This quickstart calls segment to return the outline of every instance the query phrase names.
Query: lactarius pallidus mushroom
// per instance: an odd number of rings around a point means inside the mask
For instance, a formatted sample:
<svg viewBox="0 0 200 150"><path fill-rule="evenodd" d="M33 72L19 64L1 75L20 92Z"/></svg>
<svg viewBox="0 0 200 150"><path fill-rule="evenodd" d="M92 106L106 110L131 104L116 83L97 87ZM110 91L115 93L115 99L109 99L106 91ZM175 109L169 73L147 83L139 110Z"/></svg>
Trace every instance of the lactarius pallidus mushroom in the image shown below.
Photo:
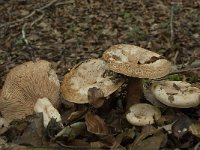
<svg viewBox="0 0 200 150"><path fill-rule="evenodd" d="M11 120L16 119L20 119L24 118L28 115L29 115L33 114L34 110L34 106L38 99L46 97L52 103L55 108L59 105L59 92L60 86L59 81L55 72L51 67L51 65L48 61L40 60L38 61L32 62L32 61L24 63L15 67L11 69L7 76L1 93L0 100L0 111L5 119Z"/></svg>
<svg viewBox="0 0 200 150"><path fill-rule="evenodd" d="M133 85L134 87L135 83L135 82L139 83L141 77L142 78L154 79L162 77L166 75L170 72L171 68L171 63L160 55L156 53L142 48L137 46L125 44L121 44L119 45L115 45L110 48L104 52L103 56L104 60L108 63L109 69L115 72L129 76L129 78L127 96L130 100L126 100L129 102L133 102L131 103L133 104L138 102L134 102L134 98L133 100L131 96L128 96L134 91L131 91ZM142 90L142 85L141 88Z"/></svg>
<svg viewBox="0 0 200 150"><path fill-rule="evenodd" d="M71 102L83 104L84 103L89 103L88 96L88 90L95 87L96 90L101 90L102 96L105 97L109 96L111 94L115 91L124 83L124 79L116 73L113 72L108 70L107 64L103 60L99 59L90 59L80 64L74 68L68 73L64 76L64 79L61 85L61 92L64 97L66 100Z"/></svg>
<svg viewBox="0 0 200 150"><path fill-rule="evenodd" d="M189 83L181 81L170 81L164 80L162 81L158 81L154 82L151 86L151 90L156 99L160 101L162 103L168 106L180 108L188 108L198 106L200 103L200 89L196 87L192 87Z"/></svg>
<svg viewBox="0 0 200 150"><path fill-rule="evenodd" d="M161 115L161 114L160 110L156 107L152 105L144 103L139 103L141 104L136 104L131 106L129 109L129 110L126 115L126 118L130 124L138 126L144 126L149 124L153 124L155 121L156 120L160 119Z"/></svg>

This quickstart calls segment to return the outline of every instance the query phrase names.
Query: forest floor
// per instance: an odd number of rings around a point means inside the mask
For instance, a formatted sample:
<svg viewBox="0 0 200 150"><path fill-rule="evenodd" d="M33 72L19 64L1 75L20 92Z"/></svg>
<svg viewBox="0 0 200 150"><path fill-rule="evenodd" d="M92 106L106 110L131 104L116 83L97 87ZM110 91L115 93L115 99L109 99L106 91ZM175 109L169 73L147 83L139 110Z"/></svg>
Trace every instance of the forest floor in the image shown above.
<svg viewBox="0 0 200 150"><path fill-rule="evenodd" d="M57 68L56 72L61 82L64 76L73 66L82 61L92 58L100 58L105 50L116 44L133 44L150 50L159 53L165 57L180 69L191 68L187 66L195 66L199 67L200 61L200 0L183 1L179 0L136 0L85 0L81 1L75 0L0 0L0 89L2 88L7 74L13 67L24 62L44 59L53 63ZM70 146L70 148L82 147L87 148L93 147L97 148L140 149L157 149L153 146L159 146L158 149L173 149L177 148L190 149L198 149L199 137L191 133L178 137L174 134L158 131L155 126L151 126L147 128L136 127L132 128L127 124L123 130L118 126L120 113L118 109L112 107L112 111L108 112L113 118L112 123L113 127L118 128L118 132L113 135L102 136L90 133L86 134L81 137L69 139L61 138L56 140L52 137L48 137L44 142L40 139L35 142L31 142L36 138L23 133L27 127L26 123L14 126L1 136L8 143L37 147L41 146L66 147ZM169 108L169 114L177 114L184 121L184 117L197 121L200 116L199 108L191 109L175 109ZM187 81L199 87L200 79L199 81L200 72L190 70L170 78ZM98 115L105 119L105 122L109 122L105 115L97 112ZM72 108L75 105L70 105L70 109L74 111L79 111ZM147 146L145 142L152 142L153 144ZM30 138L30 141L24 139L24 137ZM152 129L150 133L148 128ZM161 143L158 139L162 139Z"/></svg>

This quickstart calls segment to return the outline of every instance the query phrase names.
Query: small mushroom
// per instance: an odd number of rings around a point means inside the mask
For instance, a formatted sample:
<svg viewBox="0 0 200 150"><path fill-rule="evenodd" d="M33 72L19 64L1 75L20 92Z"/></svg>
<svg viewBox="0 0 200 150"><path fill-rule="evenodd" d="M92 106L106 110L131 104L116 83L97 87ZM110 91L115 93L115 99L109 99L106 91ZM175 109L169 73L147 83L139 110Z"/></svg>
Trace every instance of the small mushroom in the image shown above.
<svg viewBox="0 0 200 150"><path fill-rule="evenodd" d="M144 103L139 103L141 104L136 104L131 106L129 109L128 113L126 114L126 118L130 124L138 126L144 126L149 124L153 124L155 121L156 120L160 119L161 115L161 114L160 110L156 107L152 105Z"/></svg>
<svg viewBox="0 0 200 150"><path fill-rule="evenodd" d="M104 52L103 56L104 60L108 63L109 69L115 72L129 76L129 79L127 87L127 101L128 103L132 102L126 106L131 106L131 105L139 102L134 102L134 96L131 96L134 91L131 89L135 86L136 80L138 85L141 81L140 77L141 78L155 79L158 78L162 77L166 75L170 72L171 68L171 63L160 55L156 53L133 45L123 44L119 44L121 45L115 45L110 48ZM142 92L142 85L140 89ZM141 93L139 90L137 91Z"/></svg>
<svg viewBox="0 0 200 150"><path fill-rule="evenodd" d="M61 122L61 117L58 111L57 112L57 108L56 110L51 103L48 99L49 98L43 97L45 98L39 98L35 104L34 109L35 112L37 113L41 113L41 112L43 113L43 117L44 127L46 128L51 119L52 118L56 119L56 122Z"/></svg>
<svg viewBox="0 0 200 150"><path fill-rule="evenodd" d="M124 79L120 76L118 76L118 74L108 70L107 64L103 60L99 59L90 59L80 64L74 68L68 73L64 76L64 79L61 85L61 92L64 98L69 101L71 102L83 104L84 103L89 103L88 94L88 90L94 87L98 92L98 88L102 93L102 96L105 97L109 96L111 94L115 91L124 83Z"/></svg>
<svg viewBox="0 0 200 150"><path fill-rule="evenodd" d="M55 108L59 105L59 94L60 86L59 81L55 72L51 67L51 64L47 61L43 60L39 60L39 61L32 62L32 61L24 63L15 67L11 69L6 78L0 97L0 111L5 119L11 120L16 119L20 119L24 118L28 115L29 115L33 114L34 110L34 106L38 99L44 97L48 98L51 103L52 103Z"/></svg>
<svg viewBox="0 0 200 150"><path fill-rule="evenodd" d="M186 108L195 107L199 105L200 101L200 89L199 89L196 87L192 87L189 83L181 81L171 81L165 80L163 81L158 81L154 82L151 86L151 90L156 99L168 106L179 108Z"/></svg>

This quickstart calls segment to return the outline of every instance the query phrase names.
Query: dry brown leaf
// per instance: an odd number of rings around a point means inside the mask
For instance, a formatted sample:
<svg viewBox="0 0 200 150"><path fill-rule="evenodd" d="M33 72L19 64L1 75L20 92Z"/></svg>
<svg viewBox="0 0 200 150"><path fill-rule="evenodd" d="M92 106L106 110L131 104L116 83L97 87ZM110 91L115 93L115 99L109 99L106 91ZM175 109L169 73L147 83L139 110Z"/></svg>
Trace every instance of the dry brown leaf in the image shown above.
<svg viewBox="0 0 200 150"><path fill-rule="evenodd" d="M90 104L96 108L98 108L102 106L104 102L105 98L104 97L103 91L101 89L94 87L93 88L89 88L88 91L88 99Z"/></svg>
<svg viewBox="0 0 200 150"><path fill-rule="evenodd" d="M85 123L81 122L77 122L73 124L72 124L68 126L67 126L60 131L55 137L57 138L63 136L68 138L68 140L73 140L78 136L82 134L84 134L85 130L86 130L86 126Z"/></svg>
<svg viewBox="0 0 200 150"><path fill-rule="evenodd" d="M157 129L151 125L146 125L148 126L144 126L142 129L141 135L136 138L133 144L135 145L147 137L153 134L159 130L155 130Z"/></svg>
<svg viewBox="0 0 200 150"><path fill-rule="evenodd" d="M109 130L106 124L103 119L99 117L99 116L92 113L93 112L88 112L85 117L87 129L89 132L100 135L107 135L109 132Z"/></svg>
<svg viewBox="0 0 200 150"><path fill-rule="evenodd" d="M35 146L39 146L43 145L44 130L43 121L43 117L42 113L38 113L40 114L36 114L36 115L30 123L24 130L23 134L17 138L14 142L14 143L19 144L25 144Z"/></svg>
<svg viewBox="0 0 200 150"><path fill-rule="evenodd" d="M85 106L83 109L82 107L82 109L71 113L67 119L68 122L71 122L80 118L82 118L82 117L86 112L87 110Z"/></svg>
<svg viewBox="0 0 200 150"><path fill-rule="evenodd" d="M192 123L189 127L189 131L194 135L200 138L200 122L199 121L197 122Z"/></svg>
<svg viewBox="0 0 200 150"><path fill-rule="evenodd" d="M189 127L192 123L192 121L188 116L184 115L180 115L172 126L172 132L177 138L181 138L182 137L186 134L188 133L189 129Z"/></svg>
<svg viewBox="0 0 200 150"><path fill-rule="evenodd" d="M131 150L136 150L134 149L138 150L142 149L147 150L156 150L160 148L161 143L164 139L165 138L165 134L164 134L162 129L157 129L154 127L150 125L146 126L144 126L140 135L136 138L134 142L128 146L128 149ZM153 144L150 144L151 143Z"/></svg>
<svg viewBox="0 0 200 150"><path fill-rule="evenodd" d="M135 128L131 128L133 129L128 129L128 130L123 132L116 136L116 137L113 143L112 148L114 149L118 148L123 141L123 140L127 140L128 139L129 140L134 138L135 136L135 131L134 133Z"/></svg>
<svg viewBox="0 0 200 150"><path fill-rule="evenodd" d="M164 140L165 136L166 135L162 132L158 132L160 133L155 134L152 136L141 141L132 147L129 147L128 150L159 150L162 142Z"/></svg>

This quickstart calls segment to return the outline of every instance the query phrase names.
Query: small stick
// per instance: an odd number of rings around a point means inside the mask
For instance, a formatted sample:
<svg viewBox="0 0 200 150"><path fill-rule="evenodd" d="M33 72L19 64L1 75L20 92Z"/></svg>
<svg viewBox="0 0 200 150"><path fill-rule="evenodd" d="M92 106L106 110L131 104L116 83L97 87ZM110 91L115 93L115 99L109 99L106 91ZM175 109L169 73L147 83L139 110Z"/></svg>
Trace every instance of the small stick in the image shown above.
<svg viewBox="0 0 200 150"><path fill-rule="evenodd" d="M174 47L174 34L173 25L174 11L174 4L172 1L171 5L172 3L170 14L170 32L171 38L170 36L171 44L171 49L175 48Z"/></svg>
<svg viewBox="0 0 200 150"><path fill-rule="evenodd" d="M25 23L22 27L22 37L24 41L26 44L27 46L29 44L27 39L26 38L25 28L27 24Z"/></svg>
<svg viewBox="0 0 200 150"><path fill-rule="evenodd" d="M28 15L20 19L14 21L8 22L4 24L1 24L0 27L1 28L5 26L17 23L22 22L27 19L34 15L36 12L40 12L54 4L54 3L58 1L59 0L53 0L51 1L45 5L40 8L34 10Z"/></svg>
<svg viewBox="0 0 200 150"><path fill-rule="evenodd" d="M171 71L169 74L169 75L174 74L176 74L190 71L196 71L200 70L200 67L197 67L193 68L188 68L177 70Z"/></svg>

